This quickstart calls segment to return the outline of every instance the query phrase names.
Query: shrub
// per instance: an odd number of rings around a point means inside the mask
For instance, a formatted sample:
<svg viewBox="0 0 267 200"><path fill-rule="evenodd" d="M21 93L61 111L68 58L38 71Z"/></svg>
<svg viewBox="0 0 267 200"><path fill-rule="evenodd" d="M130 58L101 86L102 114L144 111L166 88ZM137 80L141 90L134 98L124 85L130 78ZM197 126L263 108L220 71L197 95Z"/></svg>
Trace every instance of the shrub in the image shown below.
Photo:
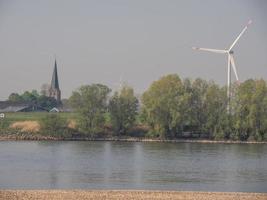
<svg viewBox="0 0 267 200"><path fill-rule="evenodd" d="M6 120L2 119L0 119L0 131L6 129L8 126L8 124Z"/></svg>
<svg viewBox="0 0 267 200"><path fill-rule="evenodd" d="M64 137L69 136L68 125L67 120L62 118L56 113L52 113L54 114L48 114L44 117L42 118L40 122L41 128L41 133L47 135L57 137Z"/></svg>
<svg viewBox="0 0 267 200"><path fill-rule="evenodd" d="M217 140L223 140L225 135L223 131L219 131L214 134L214 139Z"/></svg>

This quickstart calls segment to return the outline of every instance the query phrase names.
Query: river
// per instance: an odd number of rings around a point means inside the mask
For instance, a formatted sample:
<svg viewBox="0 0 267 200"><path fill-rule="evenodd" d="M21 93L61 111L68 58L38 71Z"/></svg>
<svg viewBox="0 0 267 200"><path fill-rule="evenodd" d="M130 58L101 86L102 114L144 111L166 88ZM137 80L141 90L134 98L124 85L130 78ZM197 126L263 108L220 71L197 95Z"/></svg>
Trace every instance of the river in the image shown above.
<svg viewBox="0 0 267 200"><path fill-rule="evenodd" d="M161 190L214 191L237 192L267 192L267 144L222 144L188 143L165 143L119 142L52 141L0 141L0 189L124 189Z"/></svg>

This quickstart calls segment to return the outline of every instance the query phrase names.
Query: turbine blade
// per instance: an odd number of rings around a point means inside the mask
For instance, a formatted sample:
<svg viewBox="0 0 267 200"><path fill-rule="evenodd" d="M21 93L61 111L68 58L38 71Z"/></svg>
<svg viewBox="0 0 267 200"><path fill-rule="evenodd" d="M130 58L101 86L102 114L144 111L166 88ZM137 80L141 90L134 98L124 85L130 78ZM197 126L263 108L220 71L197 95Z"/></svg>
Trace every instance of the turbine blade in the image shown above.
<svg viewBox="0 0 267 200"><path fill-rule="evenodd" d="M238 83L239 81L239 80L236 67L234 60L233 55L230 55L230 59L231 65L235 74L235 76Z"/></svg>
<svg viewBox="0 0 267 200"><path fill-rule="evenodd" d="M238 36L235 40L230 47L228 51L230 51L235 45L240 38L248 28L248 27L252 22L252 20L249 20L247 24Z"/></svg>
<svg viewBox="0 0 267 200"><path fill-rule="evenodd" d="M193 50L198 50L211 52L216 53L226 53L229 51L224 50L212 49L206 48L192 47Z"/></svg>

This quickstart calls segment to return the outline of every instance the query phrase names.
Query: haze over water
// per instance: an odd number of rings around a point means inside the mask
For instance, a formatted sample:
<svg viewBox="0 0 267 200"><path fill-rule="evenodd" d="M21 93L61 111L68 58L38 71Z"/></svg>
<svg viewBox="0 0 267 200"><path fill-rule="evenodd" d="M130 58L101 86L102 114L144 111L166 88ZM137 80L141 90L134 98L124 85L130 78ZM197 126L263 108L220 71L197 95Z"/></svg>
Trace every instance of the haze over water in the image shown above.
<svg viewBox="0 0 267 200"><path fill-rule="evenodd" d="M8 141L0 142L0 189L7 189L120 189L149 189L172 190L219 191L250 192L267 192L267 145L263 144L210 144L188 143L149 143L127 142L54 142L48 141L44 142L32 141Z"/></svg>

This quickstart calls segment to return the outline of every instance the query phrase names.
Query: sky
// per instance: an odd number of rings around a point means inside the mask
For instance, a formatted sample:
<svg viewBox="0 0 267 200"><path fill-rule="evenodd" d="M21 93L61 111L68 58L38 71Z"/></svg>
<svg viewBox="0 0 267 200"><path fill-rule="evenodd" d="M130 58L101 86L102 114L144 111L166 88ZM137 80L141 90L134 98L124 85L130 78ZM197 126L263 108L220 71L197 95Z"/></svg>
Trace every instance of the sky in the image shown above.
<svg viewBox="0 0 267 200"><path fill-rule="evenodd" d="M100 83L107 85L113 89L117 89L120 82L124 82L133 87L139 95L146 90L152 82L167 74L176 73L182 78L189 78L193 79L198 77L208 80L212 80L221 85L227 84L227 56L205 52L193 51L192 46L223 49L228 48L250 19L254 21L233 49L239 77L241 81L251 78L260 78L267 79L267 1L263 0L170 0L50 0L0 0L0 100L6 100L11 92L21 93L26 90L39 90L43 84L51 82L54 62L56 56L58 66L59 82L63 98L68 98L74 90L85 84Z"/></svg>

